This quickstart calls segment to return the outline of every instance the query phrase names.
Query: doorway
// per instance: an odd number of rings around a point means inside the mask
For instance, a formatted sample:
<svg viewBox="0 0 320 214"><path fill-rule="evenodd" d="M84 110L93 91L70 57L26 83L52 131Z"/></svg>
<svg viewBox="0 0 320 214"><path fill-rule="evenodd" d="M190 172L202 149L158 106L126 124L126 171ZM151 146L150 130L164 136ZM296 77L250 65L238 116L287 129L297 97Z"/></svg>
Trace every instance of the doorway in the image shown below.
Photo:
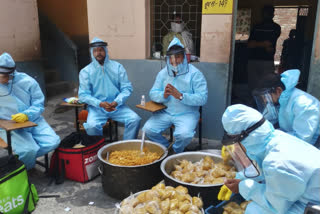
<svg viewBox="0 0 320 214"><path fill-rule="evenodd" d="M238 0L237 12L236 23L236 29L234 29L234 44L235 44L233 56L233 71L231 99L231 104L241 103L255 108L255 103L251 94L251 90L248 86L248 60L250 57L248 53L248 43L253 27L263 21L261 15L262 8L266 5L273 5L275 9L275 14L273 21L281 26L281 34L277 40L277 44L275 48L274 61L274 73L280 73L284 71L284 69L299 69L301 72L300 78L297 87L303 90L307 90L311 56L316 19L318 0L314 1L309 1L305 0L299 1L284 1L277 3L269 0L259 1ZM291 61L295 61L294 65L289 66L285 66L285 54L283 51L283 43L288 39L291 30L295 31L295 37L296 41L294 43L296 47L290 49L289 54L296 54L291 57Z"/></svg>

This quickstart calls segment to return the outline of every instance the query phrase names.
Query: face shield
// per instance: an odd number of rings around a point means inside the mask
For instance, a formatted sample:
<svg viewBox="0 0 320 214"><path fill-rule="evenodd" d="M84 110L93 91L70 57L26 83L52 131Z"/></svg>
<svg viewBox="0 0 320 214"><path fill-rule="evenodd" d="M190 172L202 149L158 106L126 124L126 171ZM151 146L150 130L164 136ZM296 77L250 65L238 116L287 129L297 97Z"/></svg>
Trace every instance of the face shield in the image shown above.
<svg viewBox="0 0 320 214"><path fill-rule="evenodd" d="M11 93L13 85L14 73L15 67L4 67L0 66L0 97L8 96Z"/></svg>
<svg viewBox="0 0 320 214"><path fill-rule="evenodd" d="M259 170L257 168L249 158L246 153L245 149L241 143L250 133L259 127L266 121L263 117L262 119L252 126L238 134L239 135L231 135L225 134L224 138L222 141L222 143L230 154L234 162L234 164L239 172L243 172L244 176L248 178L254 178L259 176L260 174Z"/></svg>
<svg viewBox="0 0 320 214"><path fill-rule="evenodd" d="M276 98L272 98L275 96L273 96L274 92L275 92L273 88L269 89L255 89L253 92L253 96L256 102L258 109L258 111L262 114L264 118L271 122L272 124L276 124L278 122L278 118L279 104L277 104L277 102Z"/></svg>
<svg viewBox="0 0 320 214"><path fill-rule="evenodd" d="M186 73L189 71L188 68L188 64L185 53L184 48L180 47L182 48L180 49L171 50L167 51L167 54L165 58L169 76L178 76Z"/></svg>

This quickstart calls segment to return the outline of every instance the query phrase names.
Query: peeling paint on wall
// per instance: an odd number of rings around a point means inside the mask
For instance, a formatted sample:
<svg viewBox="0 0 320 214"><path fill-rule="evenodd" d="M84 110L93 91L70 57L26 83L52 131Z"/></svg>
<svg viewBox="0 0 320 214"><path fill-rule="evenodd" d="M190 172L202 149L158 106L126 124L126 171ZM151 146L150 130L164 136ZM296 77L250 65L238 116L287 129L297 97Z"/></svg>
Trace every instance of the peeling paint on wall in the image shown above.
<svg viewBox="0 0 320 214"><path fill-rule="evenodd" d="M231 47L232 18L232 15L202 15L202 22L201 45L201 53L200 58L201 62L229 63Z"/></svg>
<svg viewBox="0 0 320 214"><path fill-rule="evenodd" d="M146 34L146 14L145 1L137 0L87 0L88 15L89 33L90 41L94 37L98 37L108 42L108 47L111 58L118 59L146 59L146 45L147 41Z"/></svg>
<svg viewBox="0 0 320 214"><path fill-rule="evenodd" d="M11 54L15 61L23 61L30 60L39 59L41 53L40 48L40 36L38 19L38 15L37 4L36 0L27 0L21 1L5 0L1 0L0 15L0 42L1 52L7 52Z"/></svg>

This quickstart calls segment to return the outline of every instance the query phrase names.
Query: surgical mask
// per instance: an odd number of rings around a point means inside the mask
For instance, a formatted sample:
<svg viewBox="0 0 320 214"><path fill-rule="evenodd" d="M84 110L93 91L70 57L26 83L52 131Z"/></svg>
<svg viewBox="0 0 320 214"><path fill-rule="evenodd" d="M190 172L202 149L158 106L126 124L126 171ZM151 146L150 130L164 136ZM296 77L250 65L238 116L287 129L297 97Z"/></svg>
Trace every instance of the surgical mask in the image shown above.
<svg viewBox="0 0 320 214"><path fill-rule="evenodd" d="M181 23L171 22L171 30L176 33L179 33L183 31L184 27L184 23Z"/></svg>
<svg viewBox="0 0 320 214"><path fill-rule="evenodd" d="M271 88L269 89L257 89L253 91L253 95L257 105L258 109L259 112L263 115L265 119L269 120L273 125L277 123L278 122L278 118L279 104L274 103L273 99L272 98L272 94L274 91L275 90Z"/></svg>
<svg viewBox="0 0 320 214"><path fill-rule="evenodd" d="M2 97L10 95L13 87L13 80L14 76L15 75L11 74L9 75L9 79L7 83L1 84L0 82L0 97Z"/></svg>
<svg viewBox="0 0 320 214"><path fill-rule="evenodd" d="M274 125L275 124L278 122L278 106L276 106L271 103L267 103L267 104L264 109L262 113L265 119L266 119Z"/></svg>

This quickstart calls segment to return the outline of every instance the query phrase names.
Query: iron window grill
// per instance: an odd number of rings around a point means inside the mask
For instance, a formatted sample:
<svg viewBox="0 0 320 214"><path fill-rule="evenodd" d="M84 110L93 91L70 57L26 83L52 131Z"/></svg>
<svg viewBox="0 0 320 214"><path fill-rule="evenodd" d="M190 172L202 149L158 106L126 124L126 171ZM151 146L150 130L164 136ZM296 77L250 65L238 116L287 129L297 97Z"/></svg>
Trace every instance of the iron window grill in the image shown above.
<svg viewBox="0 0 320 214"><path fill-rule="evenodd" d="M186 25L185 29L189 31L192 35L192 38L196 55L200 56L201 25L202 7L202 0L151 0L151 48L152 46L151 55L156 51L162 51L162 42L163 38L166 34L170 32L171 23L175 14L180 14L183 21Z"/></svg>

